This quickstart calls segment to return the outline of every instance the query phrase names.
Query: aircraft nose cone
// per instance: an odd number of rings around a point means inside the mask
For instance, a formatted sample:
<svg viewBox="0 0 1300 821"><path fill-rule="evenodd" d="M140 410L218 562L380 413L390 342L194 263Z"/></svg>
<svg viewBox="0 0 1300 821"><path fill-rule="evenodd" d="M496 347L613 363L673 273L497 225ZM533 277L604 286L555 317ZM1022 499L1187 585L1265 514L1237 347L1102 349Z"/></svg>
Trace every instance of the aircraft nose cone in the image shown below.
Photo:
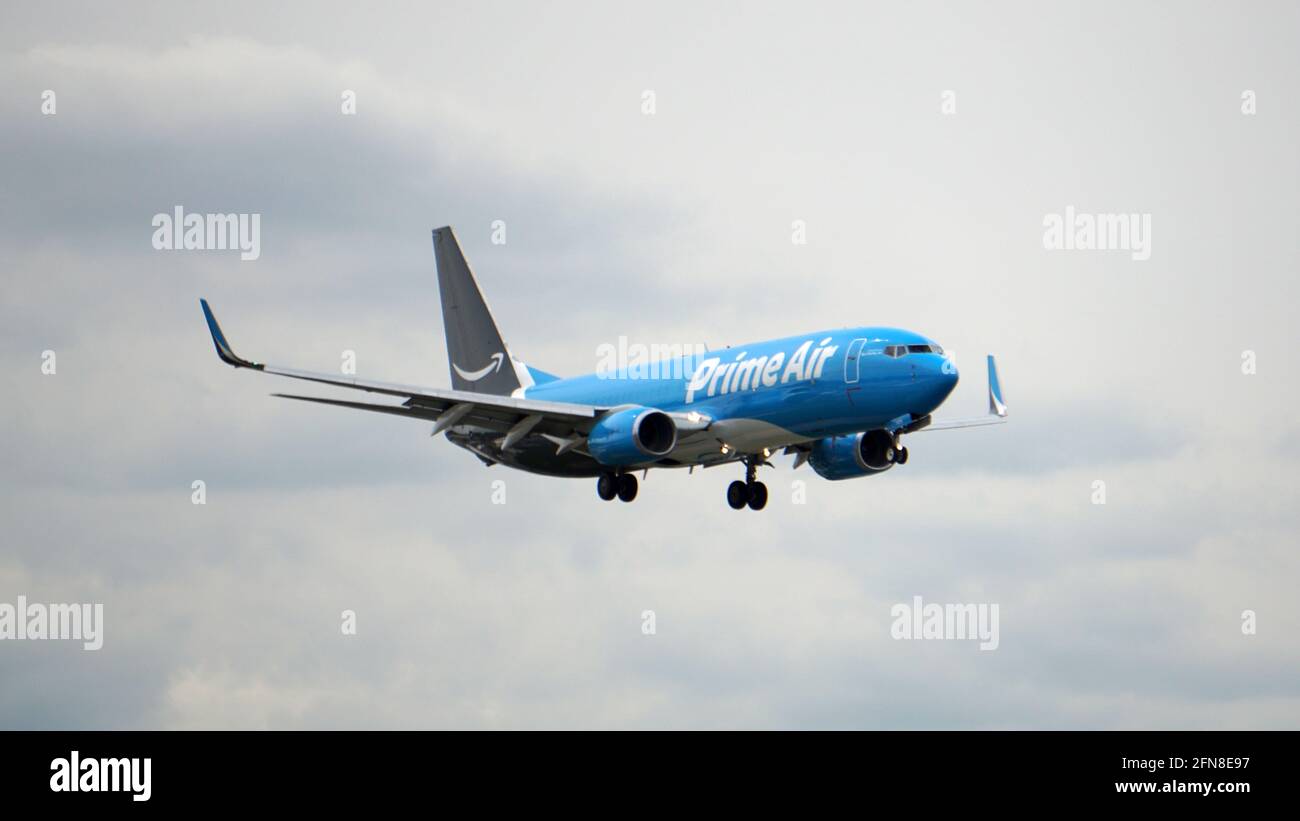
<svg viewBox="0 0 1300 821"><path fill-rule="evenodd" d="M954 389L959 380L959 374L956 365L950 359L945 359L940 368L940 375L943 383L949 392Z"/></svg>
<svg viewBox="0 0 1300 821"><path fill-rule="evenodd" d="M959 380L959 374L955 364L949 358L940 358L934 365L931 375L931 380L934 387L933 392L933 407L937 408L954 390Z"/></svg>

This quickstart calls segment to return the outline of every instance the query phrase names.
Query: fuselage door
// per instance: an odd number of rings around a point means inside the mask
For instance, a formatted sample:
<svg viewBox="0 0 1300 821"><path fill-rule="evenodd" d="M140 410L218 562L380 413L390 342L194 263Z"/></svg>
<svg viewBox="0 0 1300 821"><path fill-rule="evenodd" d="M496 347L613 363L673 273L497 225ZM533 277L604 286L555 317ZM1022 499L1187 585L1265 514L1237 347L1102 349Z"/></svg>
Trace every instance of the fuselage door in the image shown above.
<svg viewBox="0 0 1300 821"><path fill-rule="evenodd" d="M867 340L860 338L852 341L846 353L844 364L844 382L847 384L857 383L859 379L859 362L862 350Z"/></svg>

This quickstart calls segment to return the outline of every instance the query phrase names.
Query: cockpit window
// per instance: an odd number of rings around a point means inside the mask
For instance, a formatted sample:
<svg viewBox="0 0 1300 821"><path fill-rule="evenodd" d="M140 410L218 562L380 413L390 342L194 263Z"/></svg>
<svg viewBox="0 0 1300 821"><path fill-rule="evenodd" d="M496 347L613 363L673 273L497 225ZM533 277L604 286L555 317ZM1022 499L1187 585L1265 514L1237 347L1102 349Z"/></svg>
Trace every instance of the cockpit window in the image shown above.
<svg viewBox="0 0 1300 821"><path fill-rule="evenodd" d="M908 353L942 353L942 349L936 345L922 344L906 345Z"/></svg>
<svg viewBox="0 0 1300 821"><path fill-rule="evenodd" d="M943 354L941 346L930 344L915 344L913 345L894 345L888 346L883 350L884 355L895 358L901 357L910 353L930 353Z"/></svg>

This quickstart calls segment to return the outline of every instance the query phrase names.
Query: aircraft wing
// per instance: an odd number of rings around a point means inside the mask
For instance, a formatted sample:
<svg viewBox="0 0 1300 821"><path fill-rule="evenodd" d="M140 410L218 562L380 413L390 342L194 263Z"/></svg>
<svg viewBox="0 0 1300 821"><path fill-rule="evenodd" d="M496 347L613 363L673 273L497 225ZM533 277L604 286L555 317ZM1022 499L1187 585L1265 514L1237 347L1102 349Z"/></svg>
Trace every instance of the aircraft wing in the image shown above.
<svg viewBox="0 0 1300 821"><path fill-rule="evenodd" d="M1007 422L1007 407L1003 399L1001 387L994 356L990 354L987 358L988 372L989 413L983 416L963 419L932 421L908 431L914 432L961 428L1000 424Z"/></svg>
<svg viewBox="0 0 1300 821"><path fill-rule="evenodd" d="M537 433L554 437L562 450L570 449L585 441L584 435L607 408L574 403L533 400L463 391L392 384L274 366L245 359L235 354L205 299L200 299L201 305L218 355L222 361L237 368L243 368L401 399L399 404L362 402L278 393L273 396L384 413L436 422L434 435L457 423L471 424L506 434L506 448L526 435Z"/></svg>

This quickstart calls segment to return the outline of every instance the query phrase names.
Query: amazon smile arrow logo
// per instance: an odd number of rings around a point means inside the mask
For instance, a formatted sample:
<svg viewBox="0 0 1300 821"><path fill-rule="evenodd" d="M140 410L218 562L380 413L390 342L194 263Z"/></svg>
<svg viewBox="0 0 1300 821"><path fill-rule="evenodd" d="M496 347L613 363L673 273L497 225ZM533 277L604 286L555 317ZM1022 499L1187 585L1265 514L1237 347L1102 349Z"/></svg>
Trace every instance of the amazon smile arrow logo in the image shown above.
<svg viewBox="0 0 1300 821"><path fill-rule="evenodd" d="M475 382L480 380L492 372L499 371L502 365L504 358L504 354L500 352L491 355L492 362L477 371L467 372L453 362L452 367L461 378L471 382Z"/></svg>

